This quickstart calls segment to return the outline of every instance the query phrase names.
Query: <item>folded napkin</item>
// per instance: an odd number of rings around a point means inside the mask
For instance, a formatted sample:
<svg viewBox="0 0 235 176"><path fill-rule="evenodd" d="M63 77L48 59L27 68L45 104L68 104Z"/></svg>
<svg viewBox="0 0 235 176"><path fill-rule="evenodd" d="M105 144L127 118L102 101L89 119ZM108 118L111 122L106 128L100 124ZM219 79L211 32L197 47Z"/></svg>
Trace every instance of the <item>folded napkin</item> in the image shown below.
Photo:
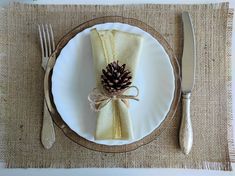
<svg viewBox="0 0 235 176"><path fill-rule="evenodd" d="M97 31L96 29L92 29L90 35L92 47L95 73L96 77L96 84L98 89L102 89L101 80L102 69L103 69L110 63L117 60L123 64L125 64L129 71L131 71L133 79L135 74L136 68L138 61L139 54L141 49L142 37L136 34L128 33L116 30L103 30ZM95 138L96 140L113 139L128 140L133 138L132 122L128 111L128 107L119 99L115 100L112 100L97 113L97 122Z"/></svg>

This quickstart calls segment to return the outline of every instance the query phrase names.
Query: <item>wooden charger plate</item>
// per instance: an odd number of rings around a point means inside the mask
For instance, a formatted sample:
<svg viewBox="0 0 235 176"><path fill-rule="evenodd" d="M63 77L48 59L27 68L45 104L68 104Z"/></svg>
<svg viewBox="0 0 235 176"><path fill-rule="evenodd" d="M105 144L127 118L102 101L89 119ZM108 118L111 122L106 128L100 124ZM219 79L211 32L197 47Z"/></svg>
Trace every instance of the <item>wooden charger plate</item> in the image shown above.
<svg viewBox="0 0 235 176"><path fill-rule="evenodd" d="M154 29L141 21L131 18L126 18L118 16L109 16L103 17L93 19L82 24L72 30L63 37L58 44L55 50L51 56L48 62L47 68L44 80L44 88L45 96L48 108L53 120L59 128L63 131L66 136L75 142L89 149L104 152L110 152L114 153L119 152L125 152L137 149L137 148L146 144L150 142L156 138L169 124L173 117L177 109L177 106L180 100L180 68L176 58L170 46L160 33L159 33ZM51 85L52 84L51 79L53 68L55 64L56 59L59 55L62 49L69 41L72 38L78 33L82 31L87 28L91 27L98 24L106 23L109 22L116 22L125 23L134 26L138 27L143 30L150 34L159 41L165 50L169 57L173 68L175 80L175 88L174 95L170 109L166 117L163 121L158 128L157 128L151 133L140 140L129 144L121 145L111 145L113 146L108 145L98 144L88 140L80 136L72 130L69 127L63 120L57 110L54 102L52 94Z"/></svg>

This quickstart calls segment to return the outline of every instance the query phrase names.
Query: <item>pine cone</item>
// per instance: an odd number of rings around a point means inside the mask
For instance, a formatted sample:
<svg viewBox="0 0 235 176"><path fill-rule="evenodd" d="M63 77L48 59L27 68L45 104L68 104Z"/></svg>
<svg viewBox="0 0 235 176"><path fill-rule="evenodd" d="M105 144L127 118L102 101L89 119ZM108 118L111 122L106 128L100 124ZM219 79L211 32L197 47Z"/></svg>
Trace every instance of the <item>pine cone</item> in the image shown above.
<svg viewBox="0 0 235 176"><path fill-rule="evenodd" d="M131 73L129 70L125 69L126 65L127 64L124 64L120 66L117 60L107 65L106 70L104 69L102 70L101 81L102 84L104 89L110 94L114 94L113 95L122 93L124 91L130 86L132 82L131 83L132 76L130 75Z"/></svg>

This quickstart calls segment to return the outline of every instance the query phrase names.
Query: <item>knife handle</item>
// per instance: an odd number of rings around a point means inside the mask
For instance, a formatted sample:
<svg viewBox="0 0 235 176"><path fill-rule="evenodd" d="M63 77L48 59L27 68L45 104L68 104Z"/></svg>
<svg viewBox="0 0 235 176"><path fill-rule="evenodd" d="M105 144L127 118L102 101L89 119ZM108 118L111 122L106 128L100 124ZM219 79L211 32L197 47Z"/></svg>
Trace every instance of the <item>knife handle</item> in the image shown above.
<svg viewBox="0 0 235 176"><path fill-rule="evenodd" d="M48 110L47 105L45 99L44 101L44 106L43 117L43 121L41 135L41 141L44 147L44 148L49 149L51 148L55 141L55 133L52 119Z"/></svg>
<svg viewBox="0 0 235 176"><path fill-rule="evenodd" d="M191 93L183 93L182 98L182 116L180 129L179 136L179 141L182 152L187 155L191 150L193 142L193 133L191 121L190 112L190 101Z"/></svg>

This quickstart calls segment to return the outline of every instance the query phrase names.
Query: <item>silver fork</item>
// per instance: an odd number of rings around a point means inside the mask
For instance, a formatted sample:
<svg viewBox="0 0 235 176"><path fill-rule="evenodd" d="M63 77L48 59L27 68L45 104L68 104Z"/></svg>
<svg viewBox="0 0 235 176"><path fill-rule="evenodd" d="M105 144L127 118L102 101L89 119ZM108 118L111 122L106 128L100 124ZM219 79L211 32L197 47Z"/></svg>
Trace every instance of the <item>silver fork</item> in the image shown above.
<svg viewBox="0 0 235 176"><path fill-rule="evenodd" d="M45 25L41 24L43 25L38 25L39 35L41 47L42 59L41 65L45 72L47 64L47 63L50 56L55 49L55 45L53 31L51 25ZM49 149L51 148L55 141L55 133L52 119L48 110L45 99L44 100L43 120L41 135L41 141L44 147L44 148Z"/></svg>

